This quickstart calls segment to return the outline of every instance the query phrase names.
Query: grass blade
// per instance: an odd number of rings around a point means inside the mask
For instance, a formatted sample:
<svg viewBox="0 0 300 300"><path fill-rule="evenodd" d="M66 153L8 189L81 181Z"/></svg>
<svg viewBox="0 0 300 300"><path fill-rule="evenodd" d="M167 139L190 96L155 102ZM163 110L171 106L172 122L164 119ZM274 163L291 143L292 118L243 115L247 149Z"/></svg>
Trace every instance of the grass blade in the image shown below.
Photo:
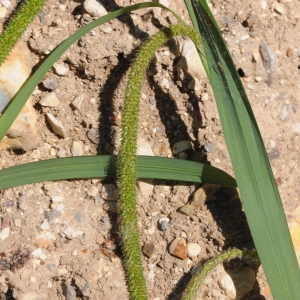
<svg viewBox="0 0 300 300"><path fill-rule="evenodd" d="M255 244L274 298L279 300L288 299L294 300L299 298L300 292L300 273L279 194L258 127L249 102L228 50L214 19L205 1L191 0L200 30L209 69L211 82L215 95L226 142L237 181L246 215Z"/></svg>
<svg viewBox="0 0 300 300"><path fill-rule="evenodd" d="M24 164L0 170L0 189L38 182L54 180L60 180L86 178L91 178L116 177L116 157L107 155L95 156L73 157L46 160ZM140 179L147 178L151 178L203 183L213 183L226 186L236 186L235 180L229 175L223 171L208 165L194 162L170 158L147 156L138 156L137 165L138 176Z"/></svg>
<svg viewBox="0 0 300 300"><path fill-rule="evenodd" d="M17 94L12 102L1 117L0 120L0 141L1 141L12 124L29 97L32 93L35 88L39 83L52 66L59 58L72 44L78 40L84 35L96 27L101 25L111 20L129 12L143 8L156 7L164 8L169 11L177 18L179 22L183 22L182 21L179 16L175 13L161 4L149 2L133 5L117 10L102 17L86 25L80 29L68 38L63 42L53 51L24 85Z"/></svg>

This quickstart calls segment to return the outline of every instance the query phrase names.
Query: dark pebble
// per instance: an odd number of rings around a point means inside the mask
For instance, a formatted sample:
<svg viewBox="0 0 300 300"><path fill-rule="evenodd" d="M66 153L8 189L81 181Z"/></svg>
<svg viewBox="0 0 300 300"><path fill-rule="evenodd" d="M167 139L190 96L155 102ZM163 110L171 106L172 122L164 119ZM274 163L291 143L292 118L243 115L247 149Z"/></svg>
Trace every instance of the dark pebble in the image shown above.
<svg viewBox="0 0 300 300"><path fill-rule="evenodd" d="M268 156L270 160L278 158L280 154L278 149L276 148L272 148L272 149L268 155Z"/></svg>
<svg viewBox="0 0 300 300"><path fill-rule="evenodd" d="M82 215L80 213L76 213L75 218L76 221L80 223L82 222Z"/></svg>
<svg viewBox="0 0 300 300"><path fill-rule="evenodd" d="M87 134L88 138L95 144L98 144L99 142L99 137L98 130L94 128L93 128L89 130Z"/></svg>
<svg viewBox="0 0 300 300"><path fill-rule="evenodd" d="M9 200L5 202L4 201L3 206L6 208L15 206L14 205L14 200Z"/></svg>
<svg viewBox="0 0 300 300"><path fill-rule="evenodd" d="M42 82L44 87L49 90L51 90L51 91L56 89L58 86L58 84L56 80L54 79L47 79Z"/></svg>
<svg viewBox="0 0 300 300"><path fill-rule="evenodd" d="M155 251L155 244L151 242L147 243L145 243L143 247L143 253L150 258L154 253Z"/></svg>
<svg viewBox="0 0 300 300"><path fill-rule="evenodd" d="M70 285L65 285L63 291L63 293L66 298L66 300L75 300L76 298L76 292L74 288L75 287L73 287Z"/></svg>
<svg viewBox="0 0 300 300"><path fill-rule="evenodd" d="M49 222L50 222L59 217L60 215L61 217L61 213L59 211L55 210L53 210L49 215L49 219L48 217Z"/></svg>

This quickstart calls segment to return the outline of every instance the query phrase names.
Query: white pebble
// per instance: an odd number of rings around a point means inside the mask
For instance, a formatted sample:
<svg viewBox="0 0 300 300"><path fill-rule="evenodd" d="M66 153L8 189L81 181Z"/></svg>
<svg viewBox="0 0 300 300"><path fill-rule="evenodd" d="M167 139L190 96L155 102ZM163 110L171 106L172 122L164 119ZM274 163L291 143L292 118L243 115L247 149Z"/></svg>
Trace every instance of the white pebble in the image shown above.
<svg viewBox="0 0 300 300"><path fill-rule="evenodd" d="M74 141L72 145L71 151L73 156L83 156L84 152L83 149L83 145L81 141Z"/></svg>
<svg viewBox="0 0 300 300"><path fill-rule="evenodd" d="M64 138L66 137L66 133L63 125L62 122L58 121L52 114L48 113L46 113L46 115L51 127L56 134Z"/></svg>
<svg viewBox="0 0 300 300"><path fill-rule="evenodd" d="M69 66L66 64L61 64L55 63L53 66L54 69L56 74L62 76L68 75L67 74L69 70Z"/></svg>
<svg viewBox="0 0 300 300"><path fill-rule="evenodd" d="M84 232L80 230L76 230L72 228L69 228L67 229L63 232L69 240L70 239L71 239L79 237L85 234L84 233Z"/></svg>
<svg viewBox="0 0 300 300"><path fill-rule="evenodd" d="M57 97L55 92L52 92L48 94L39 101L39 104L44 107L55 107L60 105L60 101Z"/></svg>
<svg viewBox="0 0 300 300"><path fill-rule="evenodd" d="M92 0L85 0L84 4L84 8L86 11L88 13L93 16L100 17L106 15L107 13L106 9L105 9L100 1Z"/></svg>
<svg viewBox="0 0 300 300"><path fill-rule="evenodd" d="M187 246L187 248L188 256L193 257L194 257L198 256L201 251L201 246L196 243L189 243Z"/></svg>
<svg viewBox="0 0 300 300"><path fill-rule="evenodd" d="M285 12L285 9L280 3L276 2L273 4L273 7L274 11L281 15L285 14L286 10Z"/></svg>
<svg viewBox="0 0 300 300"><path fill-rule="evenodd" d="M50 229L50 225L46 219L45 219L41 225L40 224L40 229L45 230L49 230Z"/></svg>
<svg viewBox="0 0 300 300"><path fill-rule="evenodd" d="M3 229L2 229L0 233L0 240L3 241L8 238L8 237L10 233L10 229L11 228L7 227Z"/></svg>

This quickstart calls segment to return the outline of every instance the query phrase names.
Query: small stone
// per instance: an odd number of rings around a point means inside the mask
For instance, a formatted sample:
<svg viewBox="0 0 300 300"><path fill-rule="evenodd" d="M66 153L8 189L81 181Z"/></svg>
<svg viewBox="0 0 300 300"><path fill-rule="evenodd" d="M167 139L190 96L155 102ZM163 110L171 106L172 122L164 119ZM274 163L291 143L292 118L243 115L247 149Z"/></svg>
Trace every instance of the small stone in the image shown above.
<svg viewBox="0 0 300 300"><path fill-rule="evenodd" d="M48 219L51 224L54 220L62 215L62 213L57 210L53 210L49 215Z"/></svg>
<svg viewBox="0 0 300 300"><path fill-rule="evenodd" d="M8 237L10 233L10 228L8 227L5 228L0 231L0 240L3 241L8 238Z"/></svg>
<svg viewBox="0 0 300 300"><path fill-rule="evenodd" d="M62 76L66 76L69 70L69 68L68 64L63 64L55 63L53 66L54 69L56 74Z"/></svg>
<svg viewBox="0 0 300 300"><path fill-rule="evenodd" d="M289 105L287 104L283 104L281 109L280 118L283 121L287 121L289 116Z"/></svg>
<svg viewBox="0 0 300 300"><path fill-rule="evenodd" d="M46 115L51 127L56 134L64 138L66 137L66 133L63 125L62 122L58 121L51 113L46 113Z"/></svg>
<svg viewBox="0 0 300 300"><path fill-rule="evenodd" d="M295 51L291 48L288 48L286 52L287 57L289 57L293 56L294 52Z"/></svg>
<svg viewBox="0 0 300 300"><path fill-rule="evenodd" d="M276 56L270 47L267 45L262 41L261 40L260 47L260 53L262 60L264 68L269 78L269 79L270 84L272 79L272 75L276 70L277 66L276 65Z"/></svg>
<svg viewBox="0 0 300 300"><path fill-rule="evenodd" d="M25 292L27 293L22 293L17 296L16 300L45 300L47 299L42 296L34 292Z"/></svg>
<svg viewBox="0 0 300 300"><path fill-rule="evenodd" d="M72 145L71 151L73 156L83 156L84 153L83 148L83 143L80 141L74 141Z"/></svg>
<svg viewBox="0 0 300 300"><path fill-rule="evenodd" d="M84 235L84 232L80 230L76 230L72 228L67 228L63 233L65 234L68 239L73 239L81 236Z"/></svg>
<svg viewBox="0 0 300 300"><path fill-rule="evenodd" d="M209 142L205 144L204 147L205 151L210 153L214 151L217 147L214 143Z"/></svg>
<svg viewBox="0 0 300 300"><path fill-rule="evenodd" d="M262 81L262 77L261 76L257 76L253 79L257 82L258 82Z"/></svg>
<svg viewBox="0 0 300 300"><path fill-rule="evenodd" d="M3 207L6 208L13 207L14 205L14 200L9 200L3 203Z"/></svg>
<svg viewBox="0 0 300 300"><path fill-rule="evenodd" d="M40 229L45 230L49 230L50 229L50 225L46 219L45 219L41 225L40 224Z"/></svg>
<svg viewBox="0 0 300 300"><path fill-rule="evenodd" d="M99 134L97 129L93 128L89 130L87 134L87 135L91 142L92 141L94 144L98 144L99 142Z"/></svg>
<svg viewBox="0 0 300 300"><path fill-rule="evenodd" d="M71 106L75 109L79 110L83 101L85 97L85 94L83 93L79 93L73 101L72 100Z"/></svg>
<svg viewBox="0 0 300 300"><path fill-rule="evenodd" d="M100 219L101 222L103 223L107 223L109 219L108 216L102 216Z"/></svg>
<svg viewBox="0 0 300 300"><path fill-rule="evenodd" d="M169 218L162 218L160 219L159 219L158 223L160 224L160 228L162 231L166 231L168 226L168 224L170 220Z"/></svg>
<svg viewBox="0 0 300 300"><path fill-rule="evenodd" d="M66 157L66 151L63 147L59 147L59 149L57 153L57 157L62 158L62 157Z"/></svg>
<svg viewBox="0 0 300 300"><path fill-rule="evenodd" d="M249 292L251 291L254 286L255 282L255 274L254 270L250 267L245 265L240 268L238 272L234 272L234 270L230 269L224 269L222 265L218 268L220 269L218 282L220 286L220 288L224 291L226 296L230 299L240 300Z"/></svg>
<svg viewBox="0 0 300 300"><path fill-rule="evenodd" d="M88 196L90 196L96 198L97 194L98 196L99 190L95 185L91 185L91 186L87 192Z"/></svg>
<svg viewBox="0 0 300 300"><path fill-rule="evenodd" d="M20 197L19 201L19 205L18 205L20 209L24 211L28 209L27 200L28 199L24 196L23 196L21 197Z"/></svg>
<svg viewBox="0 0 300 300"><path fill-rule="evenodd" d="M66 300L76 300L76 290L70 285L65 285L63 291L63 293L66 298Z"/></svg>
<svg viewBox="0 0 300 300"><path fill-rule="evenodd" d="M55 92L52 92L48 94L39 101L39 104L44 107L56 107L60 105L60 101L57 97Z"/></svg>
<svg viewBox="0 0 300 300"><path fill-rule="evenodd" d="M176 47L177 47L176 51L180 56L176 66L177 72L179 75L181 72L181 70L186 73L188 73L191 77L196 78L200 80L207 77L206 73L194 43L190 40L183 40L185 39L175 37L174 39L176 43Z"/></svg>
<svg viewBox="0 0 300 300"><path fill-rule="evenodd" d="M64 197L59 195L57 196L52 196L51 198L52 202L56 203L60 203L64 201Z"/></svg>
<svg viewBox="0 0 300 300"><path fill-rule="evenodd" d="M116 200L117 194L117 189L115 185L113 184L104 184L102 187L101 191L101 195L103 199L108 200Z"/></svg>
<svg viewBox="0 0 300 300"><path fill-rule="evenodd" d="M156 227L153 223L147 230L148 235L152 236L154 233L156 229Z"/></svg>
<svg viewBox="0 0 300 300"><path fill-rule="evenodd" d="M137 144L137 154L140 155L150 156L154 156L154 154L150 144L148 142L141 138L139 138Z"/></svg>
<svg viewBox="0 0 300 300"><path fill-rule="evenodd" d="M185 140L181 141L179 141L175 143L174 144L172 149L174 154L178 154L182 152L190 149L191 147L191 141Z"/></svg>
<svg viewBox="0 0 300 300"><path fill-rule="evenodd" d="M255 51L252 53L252 58L253 62L258 62L259 58L259 52Z"/></svg>
<svg viewBox="0 0 300 300"><path fill-rule="evenodd" d="M56 80L54 79L44 79L46 80L42 81L44 87L49 90L53 91L54 90L58 87L58 84Z"/></svg>
<svg viewBox="0 0 300 300"><path fill-rule="evenodd" d="M40 248L38 248L34 250L31 254L33 257L43 260L47 258L47 256L44 252L43 254L43 250Z"/></svg>
<svg viewBox="0 0 300 300"><path fill-rule="evenodd" d="M5 17L7 13L7 9L5 7L1 7L0 10L0 19L6 18Z"/></svg>
<svg viewBox="0 0 300 300"><path fill-rule="evenodd" d="M100 17L106 15L107 13L106 9L105 9L100 1L92 0L85 0L83 5L86 12L93 16Z"/></svg>
<svg viewBox="0 0 300 300"><path fill-rule="evenodd" d="M150 258L153 255L155 251L155 244L151 242L148 242L144 244L143 248L143 252L146 256Z"/></svg>
<svg viewBox="0 0 300 300"><path fill-rule="evenodd" d="M258 16L255 14L251 15L250 15L247 20L247 25L249 28L252 27L261 27L262 25L262 23Z"/></svg>
<svg viewBox="0 0 300 300"><path fill-rule="evenodd" d="M187 248L187 250L188 256L193 257L195 257L199 255L201 251L201 246L196 243L188 243Z"/></svg>
<svg viewBox="0 0 300 300"><path fill-rule="evenodd" d="M159 0L158 2L163 5L167 7L169 7L169 5L170 5L168 0Z"/></svg>
<svg viewBox="0 0 300 300"><path fill-rule="evenodd" d="M119 211L118 210L119 205L117 201L111 201L104 203L103 208L111 212L111 213L115 213Z"/></svg>
<svg viewBox="0 0 300 300"><path fill-rule="evenodd" d="M187 249L186 240L183 238L175 238L171 243L169 247L169 250L170 254L175 256L183 260L187 258Z"/></svg>
<svg viewBox="0 0 300 300"><path fill-rule="evenodd" d="M78 223L80 223L82 222L82 215L78 212L77 214L76 212L75 219Z"/></svg>
<svg viewBox="0 0 300 300"><path fill-rule="evenodd" d="M17 227L21 227L22 223L21 224L21 219L18 218L13 220L15 226Z"/></svg>
<svg viewBox="0 0 300 300"><path fill-rule="evenodd" d="M276 2L274 4L273 2L273 7L274 11L281 15L285 14L286 13L285 9L280 3Z"/></svg>

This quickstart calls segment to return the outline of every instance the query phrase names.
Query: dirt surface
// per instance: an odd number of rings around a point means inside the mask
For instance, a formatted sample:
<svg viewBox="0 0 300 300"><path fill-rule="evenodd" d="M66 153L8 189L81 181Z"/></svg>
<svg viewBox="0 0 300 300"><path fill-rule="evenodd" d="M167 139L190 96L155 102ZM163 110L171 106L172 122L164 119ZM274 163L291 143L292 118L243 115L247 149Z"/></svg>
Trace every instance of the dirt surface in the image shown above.
<svg viewBox="0 0 300 300"><path fill-rule="evenodd" d="M8 189L1 192L1 215L3 220L10 220L10 234L0 245L2 274L0 278L1 299L15 299L31 291L46 299L74 299L70 295L72 289L76 291L76 299L128 299L119 246L114 180L110 179L83 180L39 183ZM6 150L0 152L2 168L38 160L72 155L72 143L79 140L84 155L116 153L121 119L125 86L130 65L140 45L163 26L177 23L170 13L156 9L142 9L100 26L75 43L57 62L70 68L65 76L59 76L53 68L44 78L57 83L54 91L61 104L55 107L43 107L38 102L50 92L41 82L33 94L33 101L38 117L37 129L40 136L40 146L29 152ZM273 1L226 0L208 2L218 22L243 81L266 146L288 219L299 204L299 176L298 172L300 123L298 105L300 100L299 61L300 4L297 0ZM195 209L191 216L181 213L180 208L188 202L200 186L181 182L154 181L154 190L139 199L139 222L142 245L153 243L156 250L151 257L143 256L144 271L149 291L149 299L179 299L190 277L191 268L225 250L234 247L253 249L254 245L247 224L240 200L225 188L214 188L214 193L200 209ZM173 157L172 148L177 141L191 140L193 147L180 156L184 159L206 162L233 174L212 91L206 78L200 80L200 87L195 92L190 86L191 77L177 71L176 65L179 59L174 51L166 45L159 49L145 79L141 97L139 134L155 155ZM42 12L29 27L23 37L30 50L35 69L55 47L79 28L95 19L84 11L82 1L47 0ZM227 263L226 268L236 271L249 266L256 274L254 286L242 299L273 299L260 266L248 261ZM218 280L218 270L207 279L197 299L231 299ZM200 253L183 260L169 254L169 245L177 237L183 237L187 243L197 243L201 248ZM46 118L46 113L52 113L65 127L66 137L62 138L53 132ZM269 66L269 74L260 55L261 42L269 46L276 58ZM123 6L143 1L103 0L103 4L108 12ZM171 1L170 8L188 20L183 1ZM79 95L84 95L79 109L75 109L70 103ZM162 231L158 221L165 216L169 219L167 230ZM9 13L17 6L13 1ZM41 299L33 295L30 299Z"/></svg>

